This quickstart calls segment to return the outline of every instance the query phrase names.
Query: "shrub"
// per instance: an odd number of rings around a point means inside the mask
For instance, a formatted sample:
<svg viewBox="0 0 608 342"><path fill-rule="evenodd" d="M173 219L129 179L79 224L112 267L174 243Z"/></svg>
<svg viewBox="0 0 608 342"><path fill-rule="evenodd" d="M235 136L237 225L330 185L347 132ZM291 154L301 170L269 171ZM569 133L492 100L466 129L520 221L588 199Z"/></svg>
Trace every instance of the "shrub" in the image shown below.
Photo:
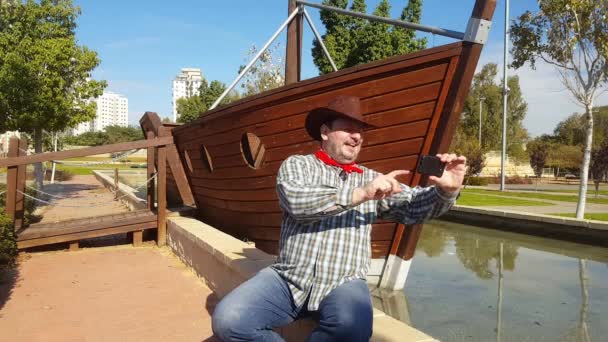
<svg viewBox="0 0 608 342"><path fill-rule="evenodd" d="M12 267L15 265L15 261L18 254L15 232L13 226L12 221L6 214L5 216L4 210L0 207L0 269L8 267Z"/></svg>
<svg viewBox="0 0 608 342"><path fill-rule="evenodd" d="M469 177L467 180L466 184L468 185L475 186L484 186L489 184L491 180L486 177Z"/></svg>

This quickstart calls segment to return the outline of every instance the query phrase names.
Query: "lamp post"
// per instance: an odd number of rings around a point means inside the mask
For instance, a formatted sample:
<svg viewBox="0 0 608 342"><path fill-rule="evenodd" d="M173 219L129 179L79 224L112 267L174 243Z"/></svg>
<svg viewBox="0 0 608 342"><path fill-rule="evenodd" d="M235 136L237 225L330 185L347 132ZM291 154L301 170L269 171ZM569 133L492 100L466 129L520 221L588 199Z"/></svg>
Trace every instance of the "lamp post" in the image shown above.
<svg viewBox="0 0 608 342"><path fill-rule="evenodd" d="M481 101L485 101L485 97L481 96L479 99L479 145L481 148L481 140L482 122L482 108L483 102Z"/></svg>

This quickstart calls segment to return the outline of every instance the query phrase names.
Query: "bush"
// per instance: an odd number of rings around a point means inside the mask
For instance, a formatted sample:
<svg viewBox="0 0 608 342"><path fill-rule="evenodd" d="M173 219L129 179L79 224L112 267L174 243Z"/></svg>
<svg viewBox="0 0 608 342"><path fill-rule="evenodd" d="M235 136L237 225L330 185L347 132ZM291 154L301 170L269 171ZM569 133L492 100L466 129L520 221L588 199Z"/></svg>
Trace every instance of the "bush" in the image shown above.
<svg viewBox="0 0 608 342"><path fill-rule="evenodd" d="M469 177L466 182L466 185L477 186L485 186L489 184L491 180L486 177Z"/></svg>
<svg viewBox="0 0 608 342"><path fill-rule="evenodd" d="M4 210L0 207L0 269L8 267L12 267L15 265L15 261L18 254L16 239L16 237L12 223L12 221L6 214L5 216Z"/></svg>

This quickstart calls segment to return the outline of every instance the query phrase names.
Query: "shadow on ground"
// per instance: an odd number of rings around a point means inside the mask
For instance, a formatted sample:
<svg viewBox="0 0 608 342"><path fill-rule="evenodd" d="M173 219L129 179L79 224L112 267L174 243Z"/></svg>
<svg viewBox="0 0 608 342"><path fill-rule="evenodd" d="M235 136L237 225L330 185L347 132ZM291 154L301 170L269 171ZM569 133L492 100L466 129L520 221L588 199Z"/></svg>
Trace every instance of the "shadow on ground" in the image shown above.
<svg viewBox="0 0 608 342"><path fill-rule="evenodd" d="M0 311L4 307L5 303L10 299L12 292L19 277L19 270L17 266L13 268L0 269ZM2 319L2 315L0 312L0 319Z"/></svg>

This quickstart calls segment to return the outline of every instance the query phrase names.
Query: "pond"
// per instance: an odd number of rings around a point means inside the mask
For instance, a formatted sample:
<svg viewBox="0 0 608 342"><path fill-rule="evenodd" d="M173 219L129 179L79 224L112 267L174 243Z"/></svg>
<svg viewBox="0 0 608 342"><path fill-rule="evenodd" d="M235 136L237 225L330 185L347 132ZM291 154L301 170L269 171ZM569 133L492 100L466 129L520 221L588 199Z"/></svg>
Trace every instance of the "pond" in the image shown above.
<svg viewBox="0 0 608 342"><path fill-rule="evenodd" d="M399 293L391 293L374 291L375 305L393 316L442 341L605 341L608 331L608 249L440 221L433 221L424 226L404 291Z"/></svg>

